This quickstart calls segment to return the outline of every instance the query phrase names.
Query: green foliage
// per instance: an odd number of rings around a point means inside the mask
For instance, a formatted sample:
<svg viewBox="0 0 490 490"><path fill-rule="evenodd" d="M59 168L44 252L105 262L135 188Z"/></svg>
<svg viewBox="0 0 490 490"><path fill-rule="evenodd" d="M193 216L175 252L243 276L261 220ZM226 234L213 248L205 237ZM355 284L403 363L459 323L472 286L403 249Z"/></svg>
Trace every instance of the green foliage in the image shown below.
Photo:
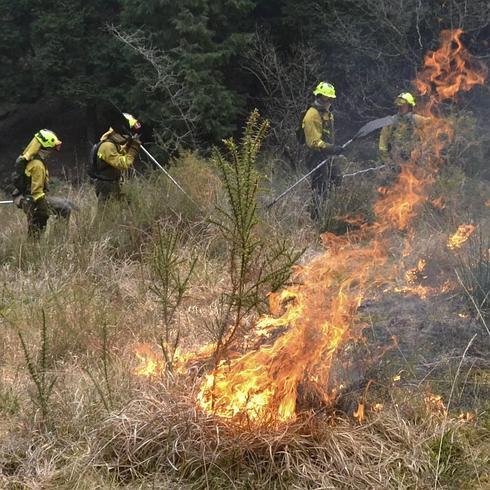
<svg viewBox="0 0 490 490"><path fill-rule="evenodd" d="M98 381L89 368L85 368L84 370L87 374L94 385L107 412L113 409L114 405L111 383L109 375L110 353L108 342L107 324L103 324L101 333L102 339L102 348L101 355L103 379L105 387Z"/></svg>
<svg viewBox="0 0 490 490"><path fill-rule="evenodd" d="M57 380L57 376L49 374L48 357L48 337L45 313L43 309L42 314L42 319L40 345L39 351L37 357L37 361L33 359L32 353L30 353L22 333L18 330L18 336L21 343L23 353L27 368L35 387L35 391L31 398L35 406L39 408L41 412L42 420L45 424L49 422L49 400L52 394L53 389Z"/></svg>
<svg viewBox="0 0 490 490"><path fill-rule="evenodd" d="M4 23L0 40L3 46L10 46L2 54L2 65L7 67L10 76L3 77L0 86L8 101L12 101L12 93L21 101L32 101L54 95L70 98L77 102L84 102L96 93L100 96L109 94L116 76L123 73L125 62L124 58L118 54L118 46L104 30L105 23L109 22L117 16L119 9L119 1L115 0L108 2L93 0L86 2L79 0L70 0L60 3L45 4L30 0L19 2L8 2L1 0L0 11Z"/></svg>
<svg viewBox="0 0 490 490"><path fill-rule="evenodd" d="M255 2L250 0L229 1L191 0L172 2L128 0L123 2L122 27L132 33L142 24L146 25L144 35L147 43L164 55L153 68L142 56L131 55L132 68L137 84L129 89L128 103L139 107L143 118L156 122L156 131L163 136L167 135L168 121L172 121L171 126L180 130L186 144L198 144L203 139L214 142L234 131L237 117L244 106L244 99L240 92L243 88L240 78L240 68L235 59L241 52L253 29L252 14ZM191 113L182 118L180 99L191 97L192 103L186 104ZM199 122L195 135L190 127L195 120ZM234 70L234 75L229 77L230 70Z"/></svg>
<svg viewBox="0 0 490 490"><path fill-rule="evenodd" d="M0 80L0 102L15 102L19 100L32 100L33 74L28 64L32 55L29 52L29 24L31 17L28 1L11 2L10 0L0 0L0 17L2 21L2 29L0 33L0 44L3 48L0 52L0 63L2 67L2 76Z"/></svg>
<svg viewBox="0 0 490 490"><path fill-rule="evenodd" d="M192 258L186 271L183 270L185 260L179 257L178 252L181 247L182 237L179 233L165 230L158 226L150 257L150 263L152 270L152 276L150 289L156 297L160 305L164 331L160 339L160 345L165 358L167 370L171 371L175 354L180 341L181 335L180 327L176 323L176 314L183 301L189 286L189 281L193 273L198 258Z"/></svg>
<svg viewBox="0 0 490 490"><path fill-rule="evenodd" d="M13 388L8 386L4 387L0 384L0 413L5 416L12 415L16 414L20 407L18 395Z"/></svg>
<svg viewBox="0 0 490 490"><path fill-rule="evenodd" d="M299 155L292 142L291 131L319 79L330 79L338 88L338 99L335 108L340 128L350 131L357 122L393 111L392 100L395 93L407 88L426 51L435 47L441 28L465 27L465 43L474 54L485 54L485 27L489 21L484 0L475 0L461 9L458 0L437 3L408 0L401 5L390 1L293 0L184 0L177 2L154 0L69 0L47 4L31 0L0 0L0 16L3 28L0 34L2 77L0 81L0 102L34 102L51 97L65 97L86 107L87 126L91 128L96 122L93 97L110 99L138 115L149 132L153 131L157 145L167 154L187 148L204 148L235 132L249 108L259 106L274 124L273 135L276 145L294 167ZM488 153L488 141L485 148L474 145L463 150L469 162ZM266 31L269 50L261 50L262 42L254 43ZM111 33L110 25L126 35L126 42ZM486 172L485 167L469 163L470 172Z"/></svg>
<svg viewBox="0 0 490 490"><path fill-rule="evenodd" d="M458 264L456 271L459 280L464 289L464 297L467 301L469 307L484 321L490 316L490 243L481 233L475 238L470 238L469 243L466 244L464 251L458 254Z"/></svg>
<svg viewBox="0 0 490 490"><path fill-rule="evenodd" d="M439 436L429 443L429 446L432 452L434 461L434 465L438 470L438 479L442 482L455 482L455 478L461 475L463 468L464 452L460 442L458 439L458 434L452 430L448 430L440 436Z"/></svg>
<svg viewBox="0 0 490 490"><path fill-rule="evenodd" d="M250 116L246 125L239 145L231 138L224 141L226 153L214 148L213 159L222 177L226 199L225 204L217 207L218 217L214 220L228 246L228 260L229 290L223 298L224 311L215 329L217 343L216 358L217 362L233 341L246 315L254 309L259 307L265 295L264 290L277 289L282 286L289 276L292 266L302 253L295 253L289 250L286 242L279 243L276 247L266 247L266 241L257 234L257 226L259 222L257 210L257 197L259 181L259 175L255 167L258 154L268 129L268 122L260 120L259 112L255 110Z"/></svg>

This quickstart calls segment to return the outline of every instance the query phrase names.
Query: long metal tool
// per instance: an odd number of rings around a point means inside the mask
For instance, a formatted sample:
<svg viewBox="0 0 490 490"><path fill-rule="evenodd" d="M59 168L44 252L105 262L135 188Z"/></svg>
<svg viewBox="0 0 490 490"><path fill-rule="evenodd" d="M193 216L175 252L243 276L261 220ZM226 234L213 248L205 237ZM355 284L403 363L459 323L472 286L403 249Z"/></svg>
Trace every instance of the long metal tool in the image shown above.
<svg viewBox="0 0 490 490"><path fill-rule="evenodd" d="M362 126L356 134L342 145L342 149L344 149L357 139L366 136L376 130L386 126L391 125L396 121L395 116L387 116L369 122ZM295 183L278 196L266 206L270 209L273 205L316 171L327 163L331 156L318 164L315 168L310 171ZM372 169L366 169L353 174L362 173L372 170ZM353 176L349 174L344 176Z"/></svg>
<svg viewBox="0 0 490 490"><path fill-rule="evenodd" d="M387 166L383 164L383 165L378 166L360 170L352 173L343 174L342 178L351 177L361 174L366 173L372 171L376 171L378 170L386 167Z"/></svg>
<svg viewBox="0 0 490 490"><path fill-rule="evenodd" d="M305 180L312 174L324 165L326 164L329 159L326 159L321 162L314 168L306 174L300 179L278 196L272 201L267 205L267 208L270 208L283 197Z"/></svg>
<svg viewBox="0 0 490 490"><path fill-rule="evenodd" d="M143 151L150 159L172 182L185 196L199 208L199 204L194 201L189 195L181 186L169 173L151 154L142 144L141 147Z"/></svg>
<svg viewBox="0 0 490 490"><path fill-rule="evenodd" d="M47 197L48 203L48 205L55 205L59 207L63 207L71 209L69 210L79 211L79 207L74 203L70 200L66 198L54 197L49 196ZM15 202L12 200L2 200L4 201L0 201L0 205L3 204L12 204Z"/></svg>

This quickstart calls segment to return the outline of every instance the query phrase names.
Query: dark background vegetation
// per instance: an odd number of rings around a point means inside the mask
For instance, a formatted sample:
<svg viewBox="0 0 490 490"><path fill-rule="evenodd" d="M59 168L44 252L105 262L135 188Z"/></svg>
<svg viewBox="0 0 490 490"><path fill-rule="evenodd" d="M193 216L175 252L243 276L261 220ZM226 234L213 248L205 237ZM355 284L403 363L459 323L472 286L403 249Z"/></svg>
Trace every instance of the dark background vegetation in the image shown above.
<svg viewBox="0 0 490 490"><path fill-rule="evenodd" d="M184 0L177 2L161 0L71 0L49 3L32 0L0 0L1 29L0 34L0 129L4 158L0 164L0 176L38 128L47 126L57 132L66 144L60 162L71 177L81 176L89 145L107 125L97 117L97 99L108 99L136 115L145 123L145 139L155 141L159 156L164 157L182 148L206 151L223 138L236 133L255 106L271 121L272 133L269 142L286 164L292 165L296 159L293 135L300 114L306 105L312 88L319 80L327 79L337 86L338 100L335 105L340 139L347 139L358 126L369 119L392 112L392 99L399 91L408 89L425 52L436 47L441 29L461 27L465 30L464 41L471 52L482 59L489 58L490 14L487 0L432 0L422 2L418 0L304 0ZM484 88L477 90L463 102L471 108L478 107L477 120L488 120L489 106ZM55 172L60 170L55 161Z"/></svg>

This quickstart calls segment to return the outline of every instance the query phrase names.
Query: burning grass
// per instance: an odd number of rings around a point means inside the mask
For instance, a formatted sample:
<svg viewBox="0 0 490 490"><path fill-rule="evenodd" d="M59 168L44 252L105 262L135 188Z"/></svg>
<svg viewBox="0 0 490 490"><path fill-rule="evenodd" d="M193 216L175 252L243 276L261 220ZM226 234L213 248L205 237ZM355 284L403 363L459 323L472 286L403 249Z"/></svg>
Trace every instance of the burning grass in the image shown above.
<svg viewBox="0 0 490 490"><path fill-rule="evenodd" d="M302 267L298 274L300 286L286 287L287 304L284 311L270 322L285 327L285 332L271 343L246 352L240 357L220 362L203 382L197 401L200 407L206 411L239 422L254 420L258 425L295 420L299 386L306 378L328 405L336 396L328 392L332 360L348 341L360 337L363 326L356 320L356 311L364 299L372 297L378 287L396 280L397 268L393 263L399 254L403 257L410 255L413 243L418 241L413 224L423 204L429 200L430 189L443 162L443 150L453 138L455 130L450 121L440 116L440 105L460 92L471 90L475 84L484 84L486 69L482 63L474 62L461 43L462 30L442 31L440 48L436 51L428 53L414 83L421 94L426 97L422 110L428 117L422 127L418 128L413 138L417 140L409 161L394 161L401 171L392 185L380 189L380 195L373 207L376 214L376 222L363 224L346 237L325 233L322 237L326 251ZM403 251L398 251L393 261L392 253L400 231L406 233ZM473 230L465 230L464 237L451 237L449 249L460 246ZM438 291L431 288L409 285L410 290L418 290L423 297Z"/></svg>
<svg viewBox="0 0 490 490"><path fill-rule="evenodd" d="M189 483L195 488L401 488L423 487L434 478L436 461L434 450L438 439L448 433L457 433L465 423L453 419L445 421L439 412L427 409L421 400L420 419L403 417L405 406L387 408L378 413L370 410L363 425L356 425L351 418L335 413L302 413L294 423L286 424L278 429L262 426L259 430L239 430L235 424L220 420L196 410L188 386L167 388L159 383L151 394L130 404L123 414L109 417L97 432L97 439L101 441L99 456L123 481L147 476L156 473L168 475L176 484ZM464 461L465 468L459 473L474 479L481 472ZM453 454L450 467L464 462ZM414 401L413 397L405 401L413 413Z"/></svg>
<svg viewBox="0 0 490 490"><path fill-rule="evenodd" d="M249 335L215 371L207 350L186 370L177 365L171 375L158 352L164 322L155 297L149 291L152 281L149 249L155 244L154 221L160 221L185 232L176 259L190 265L194 256L201 255L174 324L183 347L198 348L211 340L208 326L219 315L219 296L228 289L222 273L227 264L225 245L197 210L177 201L167 186L162 198L161 179L142 179L129 184L133 204L110 209L98 220L92 194L80 191L81 211L72 224L68 236L51 229L40 244L28 244L21 237L24 217L11 209L6 216L7 225L1 229L2 287L0 298L0 487L5 488L106 488L110 487L211 488L421 488L433 487L484 488L488 480L488 357L486 330L462 308L457 281L443 294L444 277L454 272L454 261L470 250L474 235L453 251L445 245L461 223L475 223L480 234L488 230L488 221L468 219L448 194L443 201L431 196L431 185L438 174L437 145L452 133L438 113L434 124L425 135L427 142L416 155L421 161L404 165L394 186L383 190L375 207L377 218L349 220L345 237L324 233L321 246L306 215L307 194L298 194L291 207L282 202L276 223L269 214L258 229L262 236L290 237L299 247L309 246L307 257L285 290L270 296L270 313L257 323L255 314L246 319ZM351 374L356 369L353 346L364 328L367 340L393 347L372 372L360 371L361 382L344 391L333 367L340 356L349 362L346 369ZM34 383L16 333L21 331L33 362L37 362L40 342L38 323L42 311L46 312L48 342L39 369L58 379L46 403L43 422L32 396ZM220 191L220 184L195 157L186 156L188 167L177 169L188 184L204 181L210 186L189 191L207 210ZM488 299L487 248L470 264L467 278L478 277L478 288L462 280L467 290ZM135 376L134 346L141 341L154 346L155 377ZM446 67L459 65L446 62L438 72L431 64L424 87L447 99L440 89ZM349 209L339 206L345 216L360 211L358 190L343 188L337 196ZM300 391L317 393L315 404L301 403ZM475 187L471 183L454 188L473 198ZM459 43L449 38L449 45L464 53ZM366 368L366 357L359 356L361 367ZM451 86L463 80L450 76ZM479 204L488 205L488 191ZM445 61L432 53L430 60ZM472 381L477 367L480 379Z"/></svg>

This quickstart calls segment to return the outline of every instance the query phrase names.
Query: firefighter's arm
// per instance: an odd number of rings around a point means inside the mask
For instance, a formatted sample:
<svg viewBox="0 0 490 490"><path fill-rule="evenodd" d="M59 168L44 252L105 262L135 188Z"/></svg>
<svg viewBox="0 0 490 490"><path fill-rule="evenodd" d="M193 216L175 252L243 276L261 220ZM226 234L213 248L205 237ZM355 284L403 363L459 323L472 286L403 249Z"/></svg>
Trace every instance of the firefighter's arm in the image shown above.
<svg viewBox="0 0 490 490"><path fill-rule="evenodd" d="M325 142L322 138L322 130L323 126L320 114L316 111L310 110L306 113L302 124L304 131L306 144L309 148L314 149L323 150L328 149L332 146Z"/></svg>
<svg viewBox="0 0 490 490"><path fill-rule="evenodd" d="M32 160L27 166L25 172L27 176L31 178L31 188L30 193L35 201L37 201L45 196L45 189L47 181L47 172L45 167L43 163L39 160Z"/></svg>
<svg viewBox="0 0 490 490"><path fill-rule="evenodd" d="M386 126L382 128L380 135L379 142L379 153L382 159L388 158L390 141L392 132L393 129L391 125L390 126Z"/></svg>
<svg viewBox="0 0 490 490"><path fill-rule="evenodd" d="M137 152L137 150L133 150L133 145L126 151L124 150L118 151L116 146L111 142L105 142L100 145L97 156L105 162L118 170L123 171L127 170L133 163Z"/></svg>

